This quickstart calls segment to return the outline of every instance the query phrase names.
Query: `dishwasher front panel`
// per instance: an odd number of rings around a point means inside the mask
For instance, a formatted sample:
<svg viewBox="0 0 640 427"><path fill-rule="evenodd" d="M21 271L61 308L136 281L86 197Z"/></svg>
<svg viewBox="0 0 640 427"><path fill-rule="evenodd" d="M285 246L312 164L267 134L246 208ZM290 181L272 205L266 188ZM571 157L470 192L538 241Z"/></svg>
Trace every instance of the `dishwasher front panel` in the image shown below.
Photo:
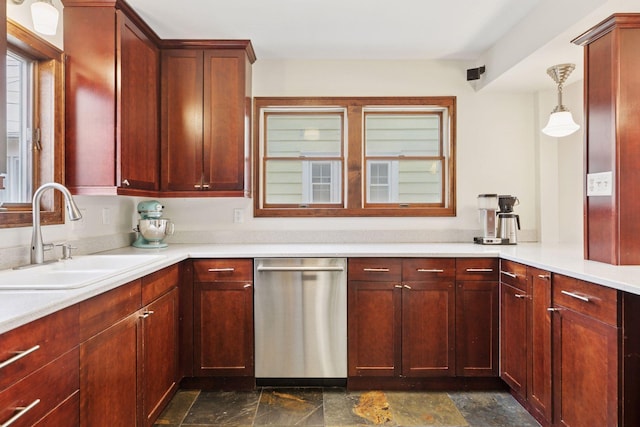
<svg viewBox="0 0 640 427"><path fill-rule="evenodd" d="M270 258L254 260L254 285L255 371L256 378L347 378L347 307L346 258Z"/></svg>

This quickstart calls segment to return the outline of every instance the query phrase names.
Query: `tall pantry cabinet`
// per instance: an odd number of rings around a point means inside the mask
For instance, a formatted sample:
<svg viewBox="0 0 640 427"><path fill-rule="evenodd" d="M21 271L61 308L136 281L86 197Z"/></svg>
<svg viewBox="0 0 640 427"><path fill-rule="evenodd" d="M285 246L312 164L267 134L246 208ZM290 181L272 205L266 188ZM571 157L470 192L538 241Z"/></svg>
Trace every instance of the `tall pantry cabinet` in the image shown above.
<svg viewBox="0 0 640 427"><path fill-rule="evenodd" d="M640 200L637 196L637 189L640 183L640 127L637 122L640 115L640 72L640 54L640 14L615 14L572 41L585 47L584 63L585 67L584 85L585 107L585 166L586 178L584 239L586 259L618 265L640 264L640 223L637 219L637 213L640 208ZM611 174L611 184L603 194L594 195L590 188L602 180L595 174Z"/></svg>

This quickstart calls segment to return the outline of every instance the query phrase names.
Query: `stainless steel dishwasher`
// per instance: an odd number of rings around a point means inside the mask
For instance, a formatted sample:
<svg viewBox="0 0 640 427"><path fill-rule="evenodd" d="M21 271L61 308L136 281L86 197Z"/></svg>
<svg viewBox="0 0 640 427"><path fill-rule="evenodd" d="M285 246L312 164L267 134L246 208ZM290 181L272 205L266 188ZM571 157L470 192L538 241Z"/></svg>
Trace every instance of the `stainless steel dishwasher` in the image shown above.
<svg viewBox="0 0 640 427"><path fill-rule="evenodd" d="M262 258L254 261L255 376L259 385L316 383L329 384L333 380L345 380L347 375L347 311L346 258Z"/></svg>

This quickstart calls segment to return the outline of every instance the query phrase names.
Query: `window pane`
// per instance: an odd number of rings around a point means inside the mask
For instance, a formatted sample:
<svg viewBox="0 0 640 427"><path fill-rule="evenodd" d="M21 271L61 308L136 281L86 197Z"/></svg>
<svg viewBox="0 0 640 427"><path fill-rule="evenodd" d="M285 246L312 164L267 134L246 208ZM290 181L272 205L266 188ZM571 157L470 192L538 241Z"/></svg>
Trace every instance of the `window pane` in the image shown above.
<svg viewBox="0 0 640 427"><path fill-rule="evenodd" d="M341 187L342 161L317 161L295 160L268 160L265 164L266 168L265 183L266 192L265 199L265 204L336 204L341 202Z"/></svg>
<svg viewBox="0 0 640 427"><path fill-rule="evenodd" d="M440 203L442 199L442 166L440 161L410 160L399 160L398 183L398 203Z"/></svg>
<svg viewBox="0 0 640 427"><path fill-rule="evenodd" d="M365 119L366 149L366 156L440 156L440 115L436 114L367 114Z"/></svg>
<svg viewBox="0 0 640 427"><path fill-rule="evenodd" d="M7 63L6 67L7 79L7 128L6 143L0 149L2 164L0 164L0 174L5 175L4 184L5 189L0 190L0 202L25 203L30 202L32 189L31 187L32 165L30 129L31 125L30 103L30 91L31 79L29 74L30 62L23 58L12 53L7 53L6 57Z"/></svg>
<svg viewBox="0 0 640 427"><path fill-rule="evenodd" d="M369 162L368 175L369 185L367 195L368 193L367 201L371 203L387 203L391 202L390 172L391 162L379 162Z"/></svg>
<svg viewBox="0 0 640 427"><path fill-rule="evenodd" d="M271 113L266 116L266 152L268 157L340 157L342 150L342 116L338 114L311 114Z"/></svg>

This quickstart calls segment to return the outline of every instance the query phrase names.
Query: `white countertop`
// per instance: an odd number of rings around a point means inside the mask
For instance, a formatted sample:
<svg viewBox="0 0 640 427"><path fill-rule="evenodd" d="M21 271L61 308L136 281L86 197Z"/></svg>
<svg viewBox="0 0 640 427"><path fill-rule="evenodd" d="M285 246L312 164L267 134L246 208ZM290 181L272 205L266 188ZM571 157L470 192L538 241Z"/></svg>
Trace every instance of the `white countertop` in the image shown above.
<svg viewBox="0 0 640 427"><path fill-rule="evenodd" d="M0 290L0 334L7 331L121 285L188 258L249 258L272 257L500 257L620 290L640 295L640 266L618 266L583 260L582 247L567 247L533 244L520 244L516 246L486 246L463 243L398 243L324 244L175 244L165 249L149 250L128 247L101 253L110 254L140 255L159 254L165 256L152 263L79 289L34 291L30 290Z"/></svg>

